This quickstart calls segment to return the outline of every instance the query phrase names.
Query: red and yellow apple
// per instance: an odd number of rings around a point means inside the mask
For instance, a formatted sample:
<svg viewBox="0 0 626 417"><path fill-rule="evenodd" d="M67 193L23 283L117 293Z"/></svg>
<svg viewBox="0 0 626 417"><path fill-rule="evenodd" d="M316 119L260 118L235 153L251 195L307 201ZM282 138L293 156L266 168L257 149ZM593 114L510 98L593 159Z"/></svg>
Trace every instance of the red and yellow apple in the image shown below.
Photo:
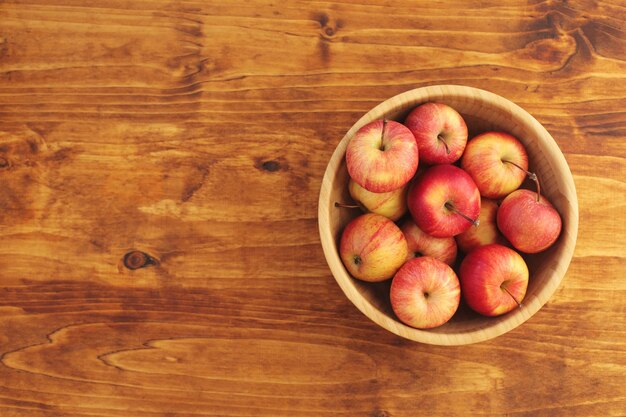
<svg viewBox="0 0 626 417"><path fill-rule="evenodd" d="M391 306L396 315L403 323L416 328L425 329L437 327L449 321L458 308L460 301L460 287L458 278L450 266L440 261L430 257L419 257L406 262L395 275L391 284L390 295Z"/></svg>
<svg viewBox="0 0 626 417"><path fill-rule="evenodd" d="M504 197L520 187L528 173L528 157L524 146L513 136L504 132L486 132L471 139L467 144L461 160L461 168L468 172L476 184L482 196L495 199Z"/></svg>
<svg viewBox="0 0 626 417"><path fill-rule="evenodd" d="M349 180L349 192L352 198L364 211L382 215L394 221L399 219L407 212L407 205L406 200L408 189L408 184L396 190L385 193L374 193L369 191L362 187L352 179Z"/></svg>
<svg viewBox="0 0 626 417"><path fill-rule="evenodd" d="M342 234L339 251L343 264L352 276L361 280L371 282L378 282L391 278L407 259L407 242L402 232L394 222L381 215L369 213L360 216L351 221L345 228Z"/></svg>
<svg viewBox="0 0 626 417"><path fill-rule="evenodd" d="M412 218L420 229L434 237L452 237L465 231L473 225L477 225L480 211L480 194L472 178L464 170L452 165L436 165L426 170L420 177L416 179L408 194L408 205Z"/></svg>
<svg viewBox="0 0 626 417"><path fill-rule="evenodd" d="M417 170L419 159L418 149L415 138L409 129L400 123L389 120L377 120L367 124L358 130L347 146L346 153L346 164L350 177L361 186L367 190L376 193L381 193L393 191L407 184Z"/></svg>
<svg viewBox="0 0 626 417"><path fill-rule="evenodd" d="M504 314L522 305L522 301L525 296L528 284L529 272L526 264L522 257L512 249L498 244L491 244L477 248L466 256L460 266L459 277L463 296L469 307L478 313L487 316L496 316Z"/></svg>
<svg viewBox="0 0 626 417"><path fill-rule="evenodd" d="M412 110L406 118L405 123L415 137L419 150L420 161L429 164L449 164L458 160L462 155L466 145L468 136L468 131L465 121L459 113L449 106L441 103L430 102L421 105Z"/></svg>
<svg viewBox="0 0 626 417"><path fill-rule="evenodd" d="M496 201L483 197L481 200L481 207L478 219L480 224L476 227L472 227L455 237L456 241L460 250L467 254L477 247L489 244L496 243L507 246L508 243L497 227L496 217L497 215L498 205Z"/></svg>
<svg viewBox="0 0 626 417"><path fill-rule="evenodd" d="M408 249L408 259L424 256L428 256L441 261L451 266L454 264L457 254L457 245L453 237L444 237L440 238L431 236L420 229L412 219L408 219L401 224L401 229L407 241Z"/></svg>
<svg viewBox="0 0 626 417"><path fill-rule="evenodd" d="M538 193L524 189L519 189L510 194L503 200L497 213L497 226L504 236L510 241L514 248L522 252L531 254L540 252L545 250L555 243L561 233L562 223L560 215L549 201Z"/></svg>

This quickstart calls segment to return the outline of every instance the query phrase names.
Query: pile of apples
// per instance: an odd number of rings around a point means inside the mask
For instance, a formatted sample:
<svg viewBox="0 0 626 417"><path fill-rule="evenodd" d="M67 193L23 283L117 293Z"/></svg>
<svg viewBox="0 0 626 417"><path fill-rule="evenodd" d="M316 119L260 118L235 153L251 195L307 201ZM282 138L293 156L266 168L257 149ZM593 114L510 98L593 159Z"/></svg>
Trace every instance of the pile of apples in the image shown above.
<svg viewBox="0 0 626 417"><path fill-rule="evenodd" d="M538 176L528 171L528 154L520 141L508 133L491 131L480 134L468 141L468 128L462 116L447 104L428 102L413 109L402 123L391 120L375 120L358 130L346 148L346 165L350 176L349 193L358 205L335 203L337 207L362 209L365 213L352 220L343 231L340 243L340 258L351 276L364 281L377 282L392 279L389 296L393 311L403 323L416 328L425 329L440 326L452 318L459 306L462 297L471 309L484 316L499 316L521 306L528 286L529 270L521 253L532 254L547 250L560 236L562 219L550 202L541 195ZM527 177L535 182L536 191L519 188ZM459 252L465 255L461 262L456 259Z"/></svg>

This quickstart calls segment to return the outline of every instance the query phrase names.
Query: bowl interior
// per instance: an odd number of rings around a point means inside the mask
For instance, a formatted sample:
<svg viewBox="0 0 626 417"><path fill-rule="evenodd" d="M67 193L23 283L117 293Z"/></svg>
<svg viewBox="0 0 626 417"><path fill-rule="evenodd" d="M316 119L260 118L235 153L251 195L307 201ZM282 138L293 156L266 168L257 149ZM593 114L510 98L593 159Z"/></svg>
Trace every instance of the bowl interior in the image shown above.
<svg viewBox="0 0 626 417"><path fill-rule="evenodd" d="M541 308L557 288L570 262L575 244L578 222L578 212L575 190L571 173L560 150L550 135L533 117L516 105L494 94L468 87L451 86L418 88L392 98L375 107L354 125L339 144L330 162L324 179L320 196L320 230L326 258L337 281L348 297L365 314L380 325L397 334L410 339L433 344L466 344L488 339L503 333L521 324ZM358 211L333 207L335 202L351 202L346 185L349 179L345 163L345 149L353 134L362 126L372 120L386 118L402 122L412 108L427 101L435 101L447 104L456 109L464 118L468 126L470 139L477 134L492 130L504 131L517 137L525 146L528 151L531 171L536 172L541 182L542 192L552 203L560 213L563 221L563 229L559 240L547 251L534 255L524 255L530 270L529 286L522 308L496 318L487 318L474 313L462 303L454 317L441 327L429 330L418 330L407 326L398 321L391 308L388 296L390 281L374 284L362 282L351 277L341 263L338 253L338 243L344 227L352 219L362 213Z"/></svg>

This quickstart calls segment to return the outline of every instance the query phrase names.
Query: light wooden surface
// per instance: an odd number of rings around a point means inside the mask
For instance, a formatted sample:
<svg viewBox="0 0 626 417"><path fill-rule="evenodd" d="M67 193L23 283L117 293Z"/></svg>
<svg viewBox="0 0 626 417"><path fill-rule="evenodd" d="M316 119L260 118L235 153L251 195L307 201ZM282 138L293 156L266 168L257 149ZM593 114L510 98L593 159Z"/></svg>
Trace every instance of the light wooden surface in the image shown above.
<svg viewBox="0 0 626 417"><path fill-rule="evenodd" d="M626 416L625 218L626 119L625 4L615 1L536 1L364 2L155 1L5 0L0 3L0 411L2 417L130 416L145 417L202 416L568 416ZM317 201L324 169L336 145L353 123L378 102L412 88L432 84L462 84L490 90L522 106L542 123L556 140L572 169L579 199L580 227L573 262L555 295L541 311L517 329L488 342L459 347L430 346L401 339L375 325L350 303L334 280L324 259L317 229Z"/></svg>

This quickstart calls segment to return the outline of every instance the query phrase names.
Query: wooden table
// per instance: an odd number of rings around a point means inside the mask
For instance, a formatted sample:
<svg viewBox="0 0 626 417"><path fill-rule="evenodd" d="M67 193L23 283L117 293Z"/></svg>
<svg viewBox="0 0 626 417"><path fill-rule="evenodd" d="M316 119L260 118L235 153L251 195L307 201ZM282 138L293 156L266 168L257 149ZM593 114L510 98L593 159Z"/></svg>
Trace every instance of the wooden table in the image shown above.
<svg viewBox="0 0 626 417"><path fill-rule="evenodd" d="M626 416L626 202L626 10L624 2L586 1L374 1L312 2L117 0L2 0L0 8L0 416L121 416L125 417L230 416L616 416ZM447 83L474 86L505 96L528 110L551 132L568 160L576 182L580 207L580 232L573 262L557 294L535 317L514 331L491 341L464 347L436 347L402 340L371 323L345 298L329 271L320 246L316 220L318 191L325 166L340 138L361 115L385 98L418 86Z"/></svg>

